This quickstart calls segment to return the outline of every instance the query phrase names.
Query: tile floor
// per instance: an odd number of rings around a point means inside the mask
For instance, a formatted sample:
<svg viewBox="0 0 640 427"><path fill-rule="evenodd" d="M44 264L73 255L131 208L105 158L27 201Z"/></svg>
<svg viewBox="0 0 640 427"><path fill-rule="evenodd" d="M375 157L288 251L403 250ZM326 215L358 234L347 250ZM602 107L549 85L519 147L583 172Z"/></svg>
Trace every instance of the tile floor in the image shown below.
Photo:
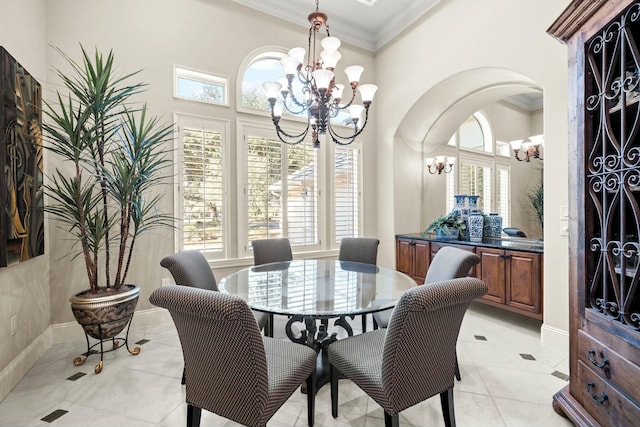
<svg viewBox="0 0 640 427"><path fill-rule="evenodd" d="M103 373L95 375L92 370L99 356L92 356L85 365L76 368L71 362L85 346L84 340L54 345L48 351L0 404L0 427L63 426L94 427L148 427L152 426L173 427L186 425L186 409L184 387L179 384L183 365L179 341L173 324L165 324L131 331L132 341L146 340L139 355L133 357L124 350L106 354ZM570 422L555 413L551 407L552 395L566 384L568 369L567 354L559 349L541 346L538 321L498 310L475 302L465 316L458 342L458 354L463 380L456 383L454 391L457 426L461 427L484 426L524 427L529 426L571 426ZM341 380L339 418L333 419L330 412L330 391L327 385L318 392L316 407L316 426L352 426L363 427L384 426L382 409L348 380ZM400 413L400 424L404 426L444 426L437 396ZM305 396L296 392L271 420L269 426L307 426ZM201 426L232 426L236 424L203 410ZM47 416L55 418L57 409L62 415L52 421L45 421ZM353 328L361 322L357 317Z"/></svg>

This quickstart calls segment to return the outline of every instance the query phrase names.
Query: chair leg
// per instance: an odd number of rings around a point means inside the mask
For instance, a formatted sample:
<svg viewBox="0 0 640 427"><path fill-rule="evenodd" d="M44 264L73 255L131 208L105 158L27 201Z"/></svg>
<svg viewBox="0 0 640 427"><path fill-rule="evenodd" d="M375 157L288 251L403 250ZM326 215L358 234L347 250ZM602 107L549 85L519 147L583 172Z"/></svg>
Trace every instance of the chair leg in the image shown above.
<svg viewBox="0 0 640 427"><path fill-rule="evenodd" d="M455 419L454 404L453 387L439 394L440 395L441 403L445 427L455 427L456 425Z"/></svg>
<svg viewBox="0 0 640 427"><path fill-rule="evenodd" d="M457 353L456 352L455 359L455 377L457 381L461 381L461 375L459 367L459 365L457 357Z"/></svg>
<svg viewBox="0 0 640 427"><path fill-rule="evenodd" d="M339 374L337 369L332 365L330 365L330 372L331 394L331 399L332 417L337 419L338 413L338 384Z"/></svg>
<svg viewBox="0 0 640 427"><path fill-rule="evenodd" d="M187 412L187 427L199 427L200 425L201 413L201 408L193 406L194 405L188 405Z"/></svg>
<svg viewBox="0 0 640 427"><path fill-rule="evenodd" d="M269 314L269 316L264 332L265 336L269 337L273 337L274 329L274 318L273 314Z"/></svg>
<svg viewBox="0 0 640 427"><path fill-rule="evenodd" d="M379 329L379 326L375 318L375 316L372 316L373 324L373 329L375 330Z"/></svg>
<svg viewBox="0 0 640 427"><path fill-rule="evenodd" d="M307 389L307 395L308 417L308 426L313 427L314 423L315 406L316 388L316 373L314 372L308 377L306 381Z"/></svg>
<svg viewBox="0 0 640 427"><path fill-rule="evenodd" d="M186 383L186 367L187 366L183 367L183 372L181 382L182 385L185 385Z"/></svg>
<svg viewBox="0 0 640 427"><path fill-rule="evenodd" d="M399 415L398 413L394 415L390 415L385 411L384 410L385 422L385 427L399 427Z"/></svg>
<svg viewBox="0 0 640 427"><path fill-rule="evenodd" d="M367 321L366 314L364 314L361 316L362 320L362 332L365 333L367 329Z"/></svg>

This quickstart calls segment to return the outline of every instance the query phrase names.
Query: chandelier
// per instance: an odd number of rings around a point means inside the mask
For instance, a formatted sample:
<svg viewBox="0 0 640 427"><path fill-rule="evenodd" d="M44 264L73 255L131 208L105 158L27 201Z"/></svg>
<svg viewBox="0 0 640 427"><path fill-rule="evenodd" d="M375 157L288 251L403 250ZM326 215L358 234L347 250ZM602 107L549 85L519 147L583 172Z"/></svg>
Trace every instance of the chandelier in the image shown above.
<svg viewBox="0 0 640 427"><path fill-rule="evenodd" d="M427 170L432 174L440 174L443 172L448 173L452 171L456 158L454 157L437 156L434 158L426 158L425 161Z"/></svg>
<svg viewBox="0 0 640 427"><path fill-rule="evenodd" d="M295 47L280 61L284 69L285 75L276 81L266 81L263 85L269 104L272 119L277 135L282 142L289 144L300 144L311 130L311 137L314 147L319 147L318 136L328 134L335 143L341 145L351 144L364 129L368 120L369 108L378 86L371 84L359 84L360 77L365 68L357 65L346 67L345 71L351 91L345 104L343 97L344 85L336 83L334 72L341 55L338 51L341 43L339 39L330 35L327 15L318 9L319 0L316 0L316 10L307 16L310 23L307 51L301 47ZM306 115L307 121L306 128L299 134L288 133L279 126L284 109L294 116ZM349 135L342 135L335 130L331 123L331 119L336 117L342 112L349 112L350 118L345 123L351 129ZM323 49L318 55L316 49L320 49L316 39L323 26L326 30L326 36L319 42ZM358 89L362 104L354 103ZM364 121L361 120L364 111Z"/></svg>
<svg viewBox="0 0 640 427"><path fill-rule="evenodd" d="M540 135L530 136L529 141L517 140L511 141L510 143L514 152L514 157L519 161L523 161L530 162L531 158L543 160L541 154L540 149L543 145L544 139L544 135ZM522 153L524 157L520 155Z"/></svg>

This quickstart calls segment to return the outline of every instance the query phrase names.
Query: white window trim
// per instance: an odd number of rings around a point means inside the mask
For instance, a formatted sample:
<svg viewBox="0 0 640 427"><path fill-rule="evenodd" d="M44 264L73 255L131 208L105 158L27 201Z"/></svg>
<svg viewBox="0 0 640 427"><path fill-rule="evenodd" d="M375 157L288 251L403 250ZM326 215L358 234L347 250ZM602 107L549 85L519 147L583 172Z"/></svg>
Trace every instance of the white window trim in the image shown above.
<svg viewBox="0 0 640 427"><path fill-rule="evenodd" d="M174 126L175 130L174 145L174 169L175 183L176 187L174 193L174 210L178 224L174 231L175 253L184 249L184 218L182 218L183 207L183 182L182 173L184 164L181 141L180 123L190 122L199 123L211 123L219 126L223 132L222 154L224 175L229 175L230 167L229 151L230 143L230 124L229 120L193 115L182 113L174 113ZM230 184L229 179L223 179L223 185L224 197L223 248L222 253L208 252L202 252L209 259L227 259L229 256L229 250L231 243L231 224L229 189Z"/></svg>
<svg viewBox="0 0 640 427"><path fill-rule="evenodd" d="M229 77L215 74L212 73L174 64L173 69L173 97L179 99L199 103L224 106L229 107ZM184 77L205 83L210 83L224 86L223 87L224 93L224 102L217 102L209 100L195 99L196 98L182 96L178 94L178 77Z"/></svg>

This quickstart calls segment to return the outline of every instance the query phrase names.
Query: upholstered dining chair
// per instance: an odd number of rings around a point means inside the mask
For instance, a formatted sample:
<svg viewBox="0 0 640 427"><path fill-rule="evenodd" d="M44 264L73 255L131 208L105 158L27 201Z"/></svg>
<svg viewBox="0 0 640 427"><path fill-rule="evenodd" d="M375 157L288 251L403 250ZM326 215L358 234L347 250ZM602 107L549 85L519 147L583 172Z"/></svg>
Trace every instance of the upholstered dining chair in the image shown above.
<svg viewBox="0 0 640 427"><path fill-rule="evenodd" d="M149 299L152 304L169 310L179 335L187 370L186 394L188 427L199 427L202 408L246 426L263 427L299 386L306 381L307 387L308 425L312 427L314 421L316 353L309 347L288 341L261 336L252 312L246 302L234 295L183 286L165 286L154 290Z"/></svg>
<svg viewBox="0 0 640 427"><path fill-rule="evenodd" d="M274 239L262 239L254 240L251 242L253 250L254 260L254 265L258 266L269 263L290 261L293 259L291 246L288 238L276 238Z"/></svg>
<svg viewBox="0 0 640 427"><path fill-rule="evenodd" d="M439 281L463 277L467 276L471 268L481 261L480 257L472 252L449 246L444 246L436 254L430 264L426 275L424 284L429 284ZM387 327L392 310L386 310L373 314L373 319L374 329ZM455 376L457 380L461 380L461 376L456 356L456 365Z"/></svg>
<svg viewBox="0 0 640 427"><path fill-rule="evenodd" d="M332 416L338 417L338 377L343 376L351 380L384 409L386 427L397 426L400 412L439 393L446 427L455 427L455 418L453 396L456 342L464 315L471 301L485 294L488 288L483 282L475 278L465 277L435 282L425 286L417 286L405 292L399 300L393 311L387 329L381 329L335 341L327 349L330 364Z"/></svg>
<svg viewBox="0 0 640 427"><path fill-rule="evenodd" d="M377 253L379 244L379 240L375 238L344 238L341 240L338 260L343 261L355 262L374 265L377 265ZM362 315L362 331L366 333L367 325L366 315Z"/></svg>
<svg viewBox="0 0 640 427"><path fill-rule="evenodd" d="M160 261L160 265L168 270L171 274L176 284L186 286L213 291L218 291L217 282L208 262L202 253L197 250L185 250L165 257ZM267 336L272 336L272 332L268 314L259 312L254 312L255 319L258 324L260 329L264 329ZM186 369L183 371L182 384L185 384L186 378Z"/></svg>
<svg viewBox="0 0 640 427"><path fill-rule="evenodd" d="M259 266L270 263L293 261L292 251L289 239L285 238L274 238L272 239L260 239L251 241L252 246L255 266ZM269 336L273 337L274 319L273 314L265 314L268 318L269 332Z"/></svg>

